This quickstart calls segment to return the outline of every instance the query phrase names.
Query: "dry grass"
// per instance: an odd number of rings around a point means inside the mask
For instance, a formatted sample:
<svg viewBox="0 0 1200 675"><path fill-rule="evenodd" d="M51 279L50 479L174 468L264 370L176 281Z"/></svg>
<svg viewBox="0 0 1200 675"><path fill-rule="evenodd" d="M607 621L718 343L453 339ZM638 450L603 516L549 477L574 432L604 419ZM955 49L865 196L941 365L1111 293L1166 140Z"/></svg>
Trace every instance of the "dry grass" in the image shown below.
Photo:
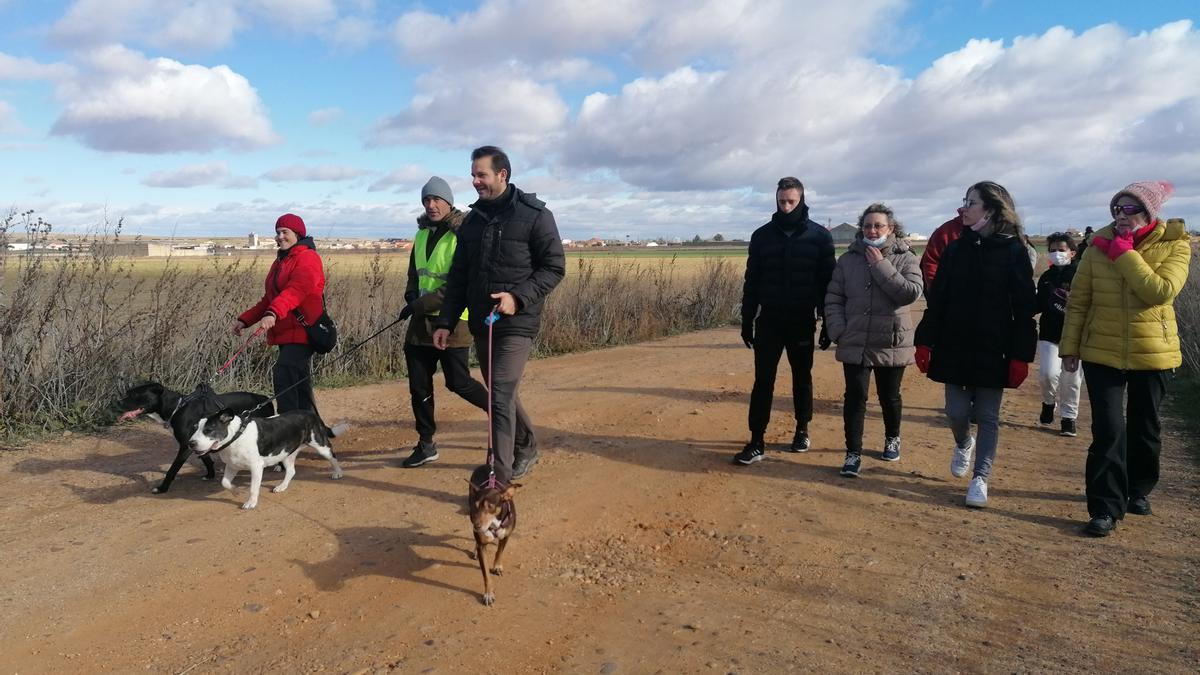
<svg viewBox="0 0 1200 675"><path fill-rule="evenodd" d="M1200 257L1200 238L1192 240L1192 254L1190 272L1186 283L1175 303L1175 307L1183 357L1183 369L1186 375L1192 377L1200 377L1200 268L1196 265Z"/></svg>
<svg viewBox="0 0 1200 675"><path fill-rule="evenodd" d="M151 378L185 392L207 379L242 343L227 331L235 316L259 298L272 255L147 260L115 257L111 245L121 239L121 224L101 228L88 237L89 250L58 256L6 251L10 235L23 230L25 240L47 242L51 227L32 213L11 214L0 223L0 444L58 429L83 428L111 423L110 404L128 385ZM628 343L727 323L733 318L740 291L741 260L721 258L645 260L571 260L566 281L549 297L536 350L543 355ZM393 321L402 306L408 256L392 253L358 254L326 253L327 303L339 327L339 347L316 361L318 385L327 386L402 377L404 325L394 327L347 358L336 360L345 350ZM274 353L260 338L213 385L219 390L244 389L268 392Z"/></svg>

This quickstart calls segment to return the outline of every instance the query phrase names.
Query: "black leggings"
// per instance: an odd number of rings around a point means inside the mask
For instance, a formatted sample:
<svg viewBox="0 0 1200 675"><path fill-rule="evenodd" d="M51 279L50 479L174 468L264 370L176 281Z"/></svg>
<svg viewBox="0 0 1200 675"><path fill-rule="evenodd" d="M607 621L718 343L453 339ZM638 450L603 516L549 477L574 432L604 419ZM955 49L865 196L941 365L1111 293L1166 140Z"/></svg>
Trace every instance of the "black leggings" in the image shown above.
<svg viewBox="0 0 1200 675"><path fill-rule="evenodd" d="M885 426L885 436L897 438L900 434L902 407L901 384L906 367L876 367L847 364L843 364L846 385L843 410L847 452L861 453L865 411L868 394L870 374L874 370L877 394L882 410Z"/></svg>
<svg viewBox="0 0 1200 675"><path fill-rule="evenodd" d="M311 360L314 352L312 348L305 344L282 344L279 350L279 355L273 369L273 380L274 390L278 396L275 409L280 413L292 410L309 410L317 412L311 381Z"/></svg>

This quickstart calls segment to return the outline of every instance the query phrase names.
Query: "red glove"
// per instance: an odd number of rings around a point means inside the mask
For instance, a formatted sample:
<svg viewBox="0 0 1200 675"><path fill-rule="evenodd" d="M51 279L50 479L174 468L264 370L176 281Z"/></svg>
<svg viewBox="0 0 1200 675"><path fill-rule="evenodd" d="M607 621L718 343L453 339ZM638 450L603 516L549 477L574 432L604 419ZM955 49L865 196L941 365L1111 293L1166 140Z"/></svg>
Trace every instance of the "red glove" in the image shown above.
<svg viewBox="0 0 1200 675"><path fill-rule="evenodd" d="M919 371L923 374L927 374L931 358L931 349L927 346L917 346L915 356L915 361Z"/></svg>
<svg viewBox="0 0 1200 675"><path fill-rule="evenodd" d="M1010 359L1009 363L1007 383L1007 388L1018 388L1028 375L1029 369L1029 363L1017 359Z"/></svg>
<svg viewBox="0 0 1200 675"><path fill-rule="evenodd" d="M1134 241L1132 233L1124 236L1118 235L1113 239L1106 252L1110 260L1115 261L1123 254L1133 249Z"/></svg>

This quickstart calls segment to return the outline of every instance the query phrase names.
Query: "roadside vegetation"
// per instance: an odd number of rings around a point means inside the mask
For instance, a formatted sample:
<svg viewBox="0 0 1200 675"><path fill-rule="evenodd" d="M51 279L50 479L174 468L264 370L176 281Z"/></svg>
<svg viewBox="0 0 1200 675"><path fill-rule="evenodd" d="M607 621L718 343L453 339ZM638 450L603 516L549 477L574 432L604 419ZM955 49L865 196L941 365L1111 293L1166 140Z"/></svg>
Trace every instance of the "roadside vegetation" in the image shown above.
<svg viewBox="0 0 1200 675"><path fill-rule="evenodd" d="M15 238L40 244L50 240L51 226L31 212L9 214L0 224L0 446L10 446L49 432L105 426L114 420L109 407L129 385L152 379L184 392L210 377L242 343L227 330L237 315L261 296L271 255L146 260L114 256L113 244L124 239L121 223L102 226L85 238L84 246L57 255L7 249ZM548 300L536 354L547 355L613 346L726 324L734 319L740 297L742 259L718 257L595 260L569 257L567 277ZM403 304L407 256L381 253L326 255L328 307L339 327L339 345L332 353L315 361L317 386L338 386L405 377L403 342L406 325L396 325L347 358L338 359L348 348L395 320ZM275 355L260 336L213 385L220 391L240 389L270 393L270 368Z"/></svg>

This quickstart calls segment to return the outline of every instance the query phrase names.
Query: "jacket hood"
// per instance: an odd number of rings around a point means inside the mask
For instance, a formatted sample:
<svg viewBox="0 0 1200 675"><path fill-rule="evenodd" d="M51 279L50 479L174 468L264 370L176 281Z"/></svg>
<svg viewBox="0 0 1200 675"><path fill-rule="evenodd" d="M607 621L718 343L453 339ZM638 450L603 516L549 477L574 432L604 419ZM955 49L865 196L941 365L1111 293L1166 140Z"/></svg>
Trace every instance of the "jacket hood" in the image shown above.
<svg viewBox="0 0 1200 675"><path fill-rule="evenodd" d="M435 222L430 219L427 214L420 215L417 219L417 223L420 229L434 229L438 226L444 224L452 232L456 234L467 214L455 207L452 207L450 213L441 221Z"/></svg>
<svg viewBox="0 0 1200 675"><path fill-rule="evenodd" d="M911 248L905 239L897 238L894 233L888 235L887 241L881 249L884 254L908 252ZM849 245L848 250L859 254L864 254L864 249L868 246L863 240L863 235L861 229L856 235L855 240Z"/></svg>
<svg viewBox="0 0 1200 675"><path fill-rule="evenodd" d="M277 252L277 258L282 259L293 253L305 248L315 251L316 249L314 240L311 236L307 236L300 239L293 246L286 250L281 250Z"/></svg>

